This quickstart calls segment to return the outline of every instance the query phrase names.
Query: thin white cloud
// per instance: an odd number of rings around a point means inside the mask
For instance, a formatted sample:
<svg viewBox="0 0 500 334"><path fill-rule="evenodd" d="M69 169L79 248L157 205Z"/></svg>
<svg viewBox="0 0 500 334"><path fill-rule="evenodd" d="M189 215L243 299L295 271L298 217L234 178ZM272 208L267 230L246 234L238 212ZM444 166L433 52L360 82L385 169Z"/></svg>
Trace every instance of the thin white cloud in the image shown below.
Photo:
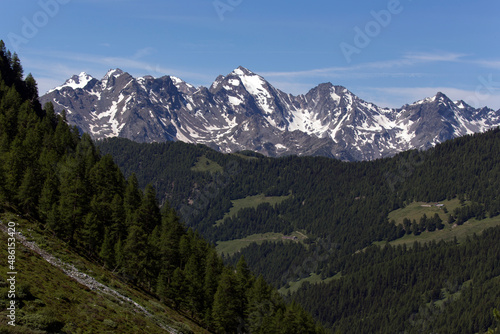
<svg viewBox="0 0 500 334"><path fill-rule="evenodd" d="M151 47L145 47L147 48L143 48L136 51L132 58L135 59L139 59L145 57L154 53L155 49Z"/></svg>
<svg viewBox="0 0 500 334"><path fill-rule="evenodd" d="M479 60L474 62L476 63L476 64L481 66L498 70L500 70L500 60Z"/></svg>
<svg viewBox="0 0 500 334"><path fill-rule="evenodd" d="M301 77L328 76L339 77L343 73L350 73L376 69L391 69L396 68L409 67L423 63L442 62L455 62L462 61L463 57L468 56L465 54L441 52L433 53L428 53L419 52L415 53L406 53L402 58L383 61L370 62L362 63L357 65L347 66L331 67L307 70L297 71L271 72L266 72L260 73L266 77L287 77L294 78Z"/></svg>
<svg viewBox="0 0 500 334"><path fill-rule="evenodd" d="M404 56L407 59L424 62L457 62L462 61L464 57L469 55L460 53L440 52L430 53L428 52L417 52L413 53L408 53Z"/></svg>

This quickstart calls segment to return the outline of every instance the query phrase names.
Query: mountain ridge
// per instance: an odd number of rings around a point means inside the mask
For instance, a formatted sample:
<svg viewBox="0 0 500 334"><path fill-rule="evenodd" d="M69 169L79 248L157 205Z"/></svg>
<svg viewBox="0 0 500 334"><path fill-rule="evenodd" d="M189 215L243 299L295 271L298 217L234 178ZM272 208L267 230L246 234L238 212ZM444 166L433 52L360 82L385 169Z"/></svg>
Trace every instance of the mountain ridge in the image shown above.
<svg viewBox="0 0 500 334"><path fill-rule="evenodd" d="M475 109L461 100L454 102L440 91L435 95L398 108L382 108L355 95L345 87L326 83L319 84L306 93L295 96L284 92L274 87L261 76L241 66L225 76L219 75L209 87L196 87L172 75L156 78L149 76L135 78L120 69L110 69L100 81L83 72L70 78L62 85L51 90L39 99L42 103L53 102L57 109L67 111L68 121L96 139L120 136L139 142L156 142L178 140L190 143L203 144L222 152L227 153L244 150L252 150L269 156L298 155L320 155L352 161L359 160L370 160L391 156L409 149L426 149L446 140L477 132L483 132L500 124L500 112L486 107Z"/></svg>

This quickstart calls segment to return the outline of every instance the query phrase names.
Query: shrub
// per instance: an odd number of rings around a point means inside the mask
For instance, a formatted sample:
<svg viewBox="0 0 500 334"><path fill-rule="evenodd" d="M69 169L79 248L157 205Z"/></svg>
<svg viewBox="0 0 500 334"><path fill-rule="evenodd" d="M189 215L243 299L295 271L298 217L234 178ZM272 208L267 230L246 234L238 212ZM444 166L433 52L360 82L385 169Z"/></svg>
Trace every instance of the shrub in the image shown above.
<svg viewBox="0 0 500 334"><path fill-rule="evenodd" d="M60 321L50 312L45 311L40 313L30 314L23 316L20 322L29 328L43 330L51 332L57 332L61 330L64 326L64 322Z"/></svg>
<svg viewBox="0 0 500 334"><path fill-rule="evenodd" d="M112 320L108 319L104 319L103 322L103 324L111 328L116 329L118 326L116 322Z"/></svg>

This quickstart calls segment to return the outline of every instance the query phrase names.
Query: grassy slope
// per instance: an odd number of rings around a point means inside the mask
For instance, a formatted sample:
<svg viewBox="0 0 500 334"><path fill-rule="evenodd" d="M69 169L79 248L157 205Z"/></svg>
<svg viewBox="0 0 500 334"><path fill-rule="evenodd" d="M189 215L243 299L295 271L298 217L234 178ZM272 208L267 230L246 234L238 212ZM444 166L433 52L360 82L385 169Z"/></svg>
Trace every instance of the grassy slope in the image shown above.
<svg viewBox="0 0 500 334"><path fill-rule="evenodd" d="M28 287L33 297L23 301L21 308L17 310L16 329L9 327L11 333L46 333L36 330L45 327L48 321L54 323L61 322L64 326L61 331L69 333L167 333L159 324L183 330L187 333L191 331L197 333L209 333L181 314L167 307L151 296L119 280L111 273L79 256L58 240L40 230L38 225L10 214L1 214L0 220L4 222L12 221L17 222L21 231L30 241L34 241L42 248L65 262L73 264L81 271L95 278L102 283L128 297L147 309L154 316L148 317L134 309L131 304L121 303L114 297L92 291L69 277L60 269L46 262L42 257L18 242L16 254L17 288ZM0 249L0 269L1 283L5 282L5 276L7 272L7 235L0 231L0 244L4 247ZM0 333L7 320L5 307L7 300L7 288L4 283L0 288Z"/></svg>
<svg viewBox="0 0 500 334"><path fill-rule="evenodd" d="M500 216L492 218L488 218L478 221L476 219L472 219L464 223L463 225L454 227L447 224L445 224L445 228L441 231L437 230L433 232L428 232L426 231L417 236L410 234L390 242L391 245L395 246L405 244L411 246L416 241L423 243L434 241L439 242L440 240L449 241L453 240L456 237L459 242L464 241L467 236L471 236L475 233L479 235L486 229L492 227L500 225ZM385 244L385 242L375 243L378 244Z"/></svg>
<svg viewBox="0 0 500 334"><path fill-rule="evenodd" d="M322 280L320 275L313 273L311 273L309 277L295 281L290 282L288 283L288 287L286 286L283 287L278 290L280 293L285 295L289 293L293 293L297 291L301 286L303 283L308 282L312 284L325 283L325 284L331 281L337 279L339 279L343 276L339 273L331 277L326 278Z"/></svg>
<svg viewBox="0 0 500 334"><path fill-rule="evenodd" d="M232 206L229 212L226 213L222 219L216 221L215 225L218 226L223 223L225 218L230 218L236 215L239 210L245 208L255 208L259 205L264 203L268 203L272 206L280 203L289 198L292 195L284 196L266 196L263 194L258 194L260 195L250 196L242 199L232 200Z"/></svg>
<svg viewBox="0 0 500 334"><path fill-rule="evenodd" d="M439 208L434 205L427 207L422 206L430 203L418 202L410 204L404 208L389 213L389 220L395 219L396 224L402 224L404 218L414 219L418 222L424 213L428 217L432 217L436 212L441 218L445 226L443 230L438 230L431 232L426 231L417 236L413 234L406 235L401 238L394 240L389 243L394 246L406 244L409 247L416 241L423 243L434 241L439 242L440 240L451 241L456 237L459 242L463 241L469 236L475 233L479 235L486 229L500 225L500 216L481 220L471 219L460 226L447 224L447 215L444 210ZM439 202L445 205L450 214L456 208L461 206L458 198L453 200ZM384 245L386 242L377 242L378 245ZM467 205L466 201L463 205Z"/></svg>
<svg viewBox="0 0 500 334"><path fill-rule="evenodd" d="M210 172L211 174L218 173L222 173L224 168L217 163L209 159L204 155L203 156L199 158L195 165L191 169L192 171L199 172Z"/></svg>
<svg viewBox="0 0 500 334"><path fill-rule="evenodd" d="M262 234L257 234L251 235L245 238L232 240L228 241L219 241L216 248L219 254L232 255L253 243L261 244L265 241L278 242L299 242L307 238L303 233L295 231L290 236L296 236L298 241L291 240L287 240L283 239L284 234L280 233L275 233L271 232Z"/></svg>
<svg viewBox="0 0 500 334"><path fill-rule="evenodd" d="M392 211L389 215L389 220L395 220L397 224L402 224L405 217L411 220L415 219L417 223L424 214L429 218L433 217L436 212L444 222L447 220L447 215L444 211L444 209L435 206L435 203L415 202L408 205L404 208ZM458 199L451 200L445 200L438 203L444 204L450 214L454 209L460 206L460 203ZM424 207L421 205L431 205L431 207Z"/></svg>

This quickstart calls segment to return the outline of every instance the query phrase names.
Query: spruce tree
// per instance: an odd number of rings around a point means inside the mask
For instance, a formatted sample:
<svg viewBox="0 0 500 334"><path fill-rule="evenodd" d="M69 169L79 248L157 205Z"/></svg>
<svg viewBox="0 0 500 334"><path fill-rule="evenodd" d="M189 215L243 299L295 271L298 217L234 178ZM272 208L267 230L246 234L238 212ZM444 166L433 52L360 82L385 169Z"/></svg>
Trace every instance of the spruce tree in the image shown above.
<svg viewBox="0 0 500 334"><path fill-rule="evenodd" d="M261 274L257 279L256 279L248 293L248 299L247 318L248 328L251 333L270 333L272 328L273 320L272 316L276 310L271 300L271 293L272 289L265 281Z"/></svg>
<svg viewBox="0 0 500 334"><path fill-rule="evenodd" d="M17 194L17 200L21 208L27 213L31 215L36 215L36 210L38 202L38 198L40 189L38 179L39 181L39 177L35 174L35 169L29 166L25 173Z"/></svg>
<svg viewBox="0 0 500 334"><path fill-rule="evenodd" d="M144 278L147 270L148 252L149 254L147 239L147 235L144 230L140 225L132 225L129 229L127 238L124 243L122 251L123 257L122 270L126 276L128 278L137 283L139 281Z"/></svg>
<svg viewBox="0 0 500 334"><path fill-rule="evenodd" d="M46 220L50 213L53 204L56 203L58 196L58 180L56 176L52 173L48 175L43 184L39 200L38 210L40 217L44 220Z"/></svg>
<svg viewBox="0 0 500 334"><path fill-rule="evenodd" d="M216 251L211 248L208 252L206 259L204 283L203 287L205 298L205 310L211 310L212 308L214 296L217 290L218 286L219 279L223 268L223 264ZM207 322L210 323L211 321L211 313L207 315Z"/></svg>
<svg viewBox="0 0 500 334"><path fill-rule="evenodd" d="M212 312L213 323L217 333L236 333L242 321L239 314L240 306L238 287L238 283L234 274L229 268L225 268L222 273L216 293L214 297L214 300Z"/></svg>
<svg viewBox="0 0 500 334"><path fill-rule="evenodd" d="M202 267L200 261L201 260L197 255L193 253L190 257L185 267L183 272L186 279L188 293L187 297L189 302L188 305L191 312L193 316L193 314L202 312L204 305L204 296L203 289L204 277L203 273L201 269Z"/></svg>
<svg viewBox="0 0 500 334"><path fill-rule="evenodd" d="M136 210L139 208L141 204L142 194L139 188L138 182L134 173L128 179L123 201L124 201L124 207L126 215L127 223L127 227L131 224Z"/></svg>
<svg viewBox="0 0 500 334"><path fill-rule="evenodd" d="M177 267L174 272L170 284L168 288L167 296L174 304L174 308L178 310L179 309L185 306L187 291L186 281L181 269Z"/></svg>
<svg viewBox="0 0 500 334"><path fill-rule="evenodd" d="M138 223L142 225L144 229L147 233L151 233L156 226L160 224L161 220L161 215L157 201L156 197L156 193L153 187L149 184L147 185L142 199L141 204L136 213Z"/></svg>

